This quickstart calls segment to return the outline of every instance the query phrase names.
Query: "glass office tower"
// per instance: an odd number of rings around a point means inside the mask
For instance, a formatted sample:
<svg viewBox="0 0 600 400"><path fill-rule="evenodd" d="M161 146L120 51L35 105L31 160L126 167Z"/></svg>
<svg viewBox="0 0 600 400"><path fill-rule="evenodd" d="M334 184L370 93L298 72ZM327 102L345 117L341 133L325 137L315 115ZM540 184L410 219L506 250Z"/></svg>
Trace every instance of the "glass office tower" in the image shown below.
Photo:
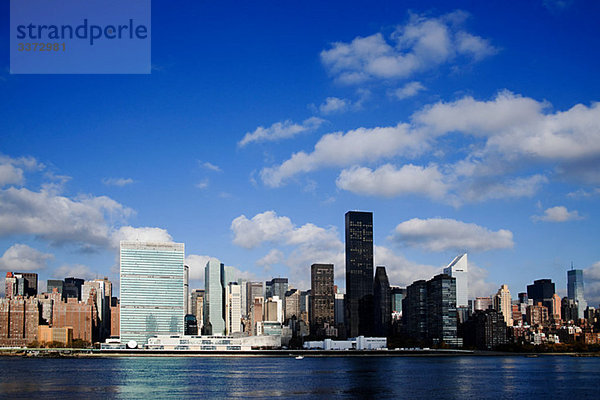
<svg viewBox="0 0 600 400"><path fill-rule="evenodd" d="M130 241L120 241L120 282L121 286L120 313L120 336L122 344L133 340L140 346L146 344L149 337L156 335L179 335L184 333L184 243L162 243Z"/></svg>
<svg viewBox="0 0 600 400"><path fill-rule="evenodd" d="M587 307L587 303L584 296L583 270L577 269L573 269L568 271L567 272L568 283L567 286L567 295L568 299L573 300L577 302L578 310L578 319L584 318L584 312Z"/></svg>

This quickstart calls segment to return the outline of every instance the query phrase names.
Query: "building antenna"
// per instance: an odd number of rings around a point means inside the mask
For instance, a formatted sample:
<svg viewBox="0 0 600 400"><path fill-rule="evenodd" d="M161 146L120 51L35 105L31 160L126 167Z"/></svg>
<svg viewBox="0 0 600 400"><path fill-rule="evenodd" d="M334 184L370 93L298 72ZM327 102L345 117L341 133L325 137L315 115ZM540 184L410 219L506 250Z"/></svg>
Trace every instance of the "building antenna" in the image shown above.
<svg viewBox="0 0 600 400"><path fill-rule="evenodd" d="M575 269L574 268L573 261L571 261L571 270Z"/></svg>

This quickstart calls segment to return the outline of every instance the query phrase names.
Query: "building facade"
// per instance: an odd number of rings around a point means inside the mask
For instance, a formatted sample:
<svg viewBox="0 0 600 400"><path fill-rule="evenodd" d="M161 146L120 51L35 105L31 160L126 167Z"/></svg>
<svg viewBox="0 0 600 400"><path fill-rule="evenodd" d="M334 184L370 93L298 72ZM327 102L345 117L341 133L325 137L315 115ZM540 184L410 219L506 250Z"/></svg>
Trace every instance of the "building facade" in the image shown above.
<svg viewBox="0 0 600 400"><path fill-rule="evenodd" d="M155 335L168 334L183 334L185 301L184 296L184 243L172 243L121 241L120 246L120 337L122 342L136 341L140 345L146 344L148 338Z"/></svg>
<svg viewBox="0 0 600 400"><path fill-rule="evenodd" d="M385 267L383 266L377 266L375 274L373 294L374 306L373 312L374 320L374 336L385 337L389 334L391 325L392 309L391 299L392 300L391 290Z"/></svg>
<svg viewBox="0 0 600 400"><path fill-rule="evenodd" d="M584 312L587 307L587 303L584 296L583 270L577 269L574 269L567 271L567 296L568 298L577 302L578 310L578 319L584 318Z"/></svg>
<svg viewBox="0 0 600 400"><path fill-rule="evenodd" d="M452 262L443 270L444 273L456 279L456 289L457 307L468 307L469 296L468 281L468 267L467 254L465 253L454 258Z"/></svg>
<svg viewBox="0 0 600 400"><path fill-rule="evenodd" d="M348 211L345 215L345 241L346 275L345 323L348 337L356 337L360 335L371 336L373 323L372 311L373 307L373 214L369 212Z"/></svg>
<svg viewBox="0 0 600 400"><path fill-rule="evenodd" d="M311 264L311 295L310 302L311 308L310 331L315 335L323 335L326 326L332 328L335 324L335 308L334 285L334 264Z"/></svg>

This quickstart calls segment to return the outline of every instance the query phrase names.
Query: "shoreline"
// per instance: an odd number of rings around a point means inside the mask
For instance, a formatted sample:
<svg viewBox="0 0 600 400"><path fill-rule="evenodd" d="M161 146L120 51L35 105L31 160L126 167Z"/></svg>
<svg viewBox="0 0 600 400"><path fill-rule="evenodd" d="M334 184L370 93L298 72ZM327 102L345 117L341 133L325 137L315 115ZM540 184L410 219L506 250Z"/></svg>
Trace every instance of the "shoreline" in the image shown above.
<svg viewBox="0 0 600 400"><path fill-rule="evenodd" d="M240 351L192 351L138 350L114 350L80 349L7 349L0 351L0 357L49 358L105 358L140 357L209 357L232 358L262 357L293 358L300 356L304 358L366 357L496 357L517 356L533 358L545 356L594 357L600 357L600 353L577 353L573 352L559 353L523 353L469 350L432 349L428 350L293 350L262 350Z"/></svg>

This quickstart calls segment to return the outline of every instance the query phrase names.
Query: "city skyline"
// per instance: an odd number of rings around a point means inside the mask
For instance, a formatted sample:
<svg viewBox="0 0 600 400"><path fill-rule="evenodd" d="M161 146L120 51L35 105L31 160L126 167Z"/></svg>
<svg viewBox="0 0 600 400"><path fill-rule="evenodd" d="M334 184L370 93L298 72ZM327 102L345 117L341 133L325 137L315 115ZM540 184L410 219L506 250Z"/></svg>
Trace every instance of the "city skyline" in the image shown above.
<svg viewBox="0 0 600 400"><path fill-rule="evenodd" d="M503 283L516 295L537 279L552 278L561 297L567 296L567 273L572 261L583 272L586 300L591 306L600 304L600 257L597 248L600 183L599 83L594 77L600 65L597 22L598 3L582 1L555 8L540 0L525 4L463 3L460 8L441 2L407 2L400 5L278 5L256 4L226 11L222 5L191 4L186 15L177 15L165 2L153 1L152 74L147 76L63 76L9 75L8 51L0 57L0 109L0 265L2 271L38 272L41 285L51 278L111 278L119 295L118 254L120 240L186 242L186 262L190 267L190 290L204 287L204 267L209 258L217 258L248 280L265 281L274 277L286 277L301 290L310 287L310 264L334 263L335 283L345 289L344 213L353 209L373 212L374 265L385 265L390 285L405 287L418 279L432 279L458 254L469 253L470 298L493 295ZM8 11L0 13L0 29L8 30Z"/></svg>

